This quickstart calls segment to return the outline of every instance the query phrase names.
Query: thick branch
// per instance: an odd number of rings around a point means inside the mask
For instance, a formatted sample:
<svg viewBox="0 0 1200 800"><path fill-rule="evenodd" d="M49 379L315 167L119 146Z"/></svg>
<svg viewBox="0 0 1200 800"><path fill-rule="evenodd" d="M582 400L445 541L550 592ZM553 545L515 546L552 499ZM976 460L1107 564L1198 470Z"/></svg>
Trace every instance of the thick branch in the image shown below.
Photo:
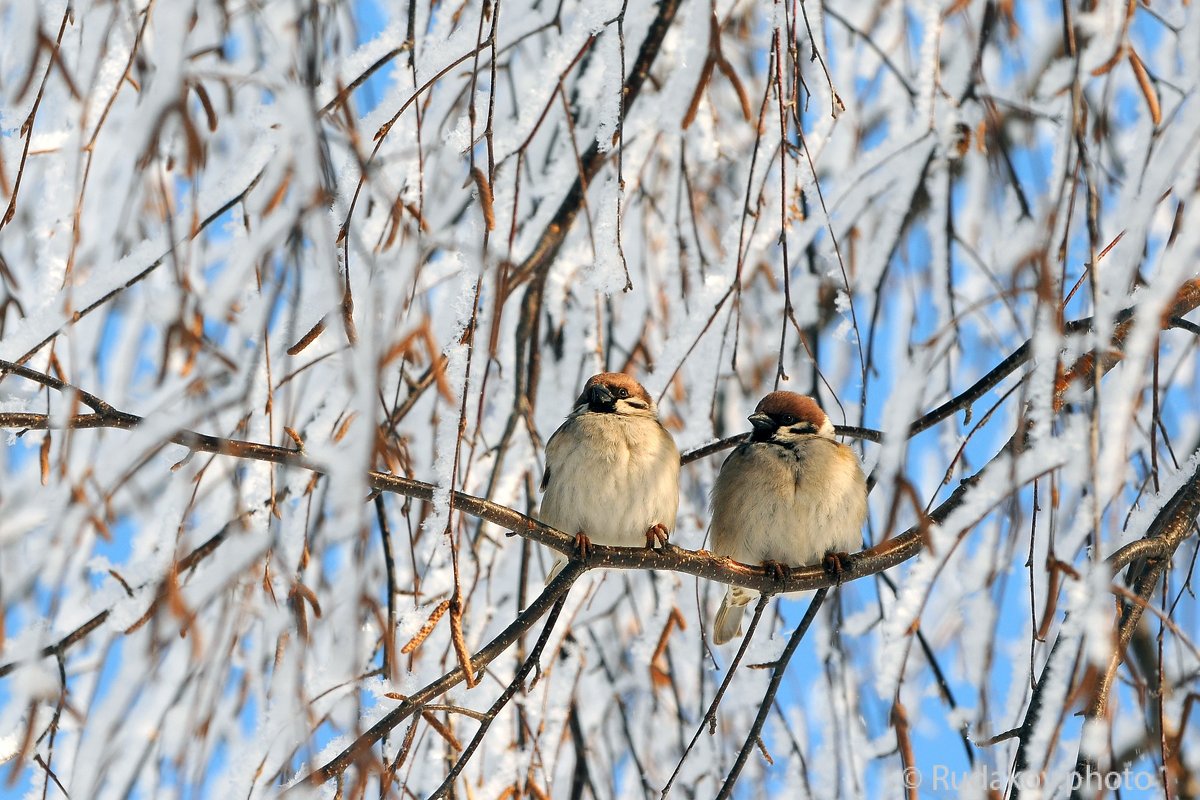
<svg viewBox="0 0 1200 800"><path fill-rule="evenodd" d="M833 581L818 564L794 569L782 581L760 565L747 565L703 551L690 551L670 545L665 551L595 545L582 562L585 568L644 569L669 570L770 593L809 590L833 585ZM513 509L466 493L453 492L453 508L572 557L577 557L576 539ZM277 463L323 473L325 469L296 450L240 440L220 438L185 430L172 434L168 440L193 450ZM843 582L884 571L916 555L922 546L918 525L904 533L853 557L850 568L842 573ZM366 478L373 489L431 502L438 487L426 482L371 470ZM65 421L66 428L116 427L129 430L142 422L141 418L118 411L119 418L105 414L86 414ZM0 428L51 429L49 415L14 413L0 415ZM966 481L928 517L938 523L962 502Z"/></svg>
<svg viewBox="0 0 1200 800"><path fill-rule="evenodd" d="M759 566L745 565L701 551L688 551L673 547L663 551L628 548L596 547L584 562L586 568L663 569L766 592L792 592L831 586L832 582L818 565L796 569L782 582ZM572 557L577 553L573 538L512 509L462 492L453 492L453 507ZM324 473L324 467L309 460L298 450L206 435L184 429L171 435L168 440L194 450L278 463ZM55 378L0 359L0 376L9 371L60 391L73 390L98 413L67 419L65 427L112 427L128 429L143 423L143 418L117 410L92 395ZM915 556L923 546L919 531L926 520L902 534L857 555L843 580L850 580L881 572ZM911 424L910 436L965 407L1002 378L1001 371L1014 369L1027 358L1028 342L972 387ZM430 483L372 471L367 476L372 488L426 501L432 500L436 488ZM1181 285L1173 302L1162 315L1163 326L1200 306L1200 279L1193 279ZM52 421L46 414L0 414L0 428L49 429ZM733 436L682 454L683 464L742 442L744 436ZM939 522L961 503L964 490L980 473L976 473L929 515L930 521ZM1071 367L1056 387L1056 406L1072 380L1089 384L1097 371ZM1113 348L1121 346L1132 325L1133 308L1121 311L1112 339ZM869 429L839 428L840 433L878 440L878 433ZM1067 332L1090 329L1092 317L1067 323Z"/></svg>

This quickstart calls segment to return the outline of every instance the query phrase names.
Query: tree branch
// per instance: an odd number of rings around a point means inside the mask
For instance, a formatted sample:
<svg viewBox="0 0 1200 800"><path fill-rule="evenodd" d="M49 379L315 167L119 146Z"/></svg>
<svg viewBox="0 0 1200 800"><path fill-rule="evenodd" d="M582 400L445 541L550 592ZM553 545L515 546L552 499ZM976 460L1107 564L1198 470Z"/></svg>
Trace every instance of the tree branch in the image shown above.
<svg viewBox="0 0 1200 800"><path fill-rule="evenodd" d="M1173 553L1192 532L1200 507L1200 465L1189 479L1171 498L1152 522L1143 541L1154 541L1158 543L1158 554L1147 557L1138 566L1132 578L1133 593L1143 602L1128 602L1124 605L1118 625L1112 654L1107 667L1093 687L1092 694L1085 712L1085 726L1104 716L1108 706L1108 700L1117 670L1122 663L1127 649L1148 602L1169 564ZM1084 778L1088 772L1096 773L1099 769L1096 756L1083 750L1088 737L1082 737L1076 762L1073 800L1083 800L1082 788L1090 784Z"/></svg>
<svg viewBox="0 0 1200 800"><path fill-rule="evenodd" d="M1160 511L1142 539L1130 543L1111 554L1106 561L1114 576L1129 563L1138 558L1148 559L1135 581L1135 591L1145 590L1146 594L1138 594L1144 599L1148 598L1176 548L1187 537L1200 506L1200 469L1198 469ZM1024 783L1020 778L1030 767L1029 741L1042 712L1043 696L1052 665L1064 640L1059 636L1055 640L1042 672L1032 691L1024 720L1016 731L1018 742L1012 774L1017 777L1012 783L1012 800L1018 800ZM1089 720L1103 713L1115 673L1145 605L1130 603L1125 609L1118 627L1118 637L1108 669L1098 682L1087 711ZM1076 766L1077 772L1090 763L1094 771L1095 763L1084 760L1082 754ZM1147 587L1144 581L1149 579L1153 570L1153 579Z"/></svg>

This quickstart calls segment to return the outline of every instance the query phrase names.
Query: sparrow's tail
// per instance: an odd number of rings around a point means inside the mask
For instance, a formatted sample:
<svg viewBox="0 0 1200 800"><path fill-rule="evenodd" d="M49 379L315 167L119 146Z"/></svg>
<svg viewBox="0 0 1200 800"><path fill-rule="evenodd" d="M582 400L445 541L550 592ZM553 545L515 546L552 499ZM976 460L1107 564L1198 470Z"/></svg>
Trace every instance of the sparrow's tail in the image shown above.
<svg viewBox="0 0 1200 800"><path fill-rule="evenodd" d="M568 559L564 556L560 555L556 560L547 576L545 580L545 585L549 585L568 562Z"/></svg>
<svg viewBox="0 0 1200 800"><path fill-rule="evenodd" d="M741 624L746 604L751 600L749 596L731 589L726 592L715 618L713 629L713 640L715 644L723 644L729 641L734 637L742 634Z"/></svg>

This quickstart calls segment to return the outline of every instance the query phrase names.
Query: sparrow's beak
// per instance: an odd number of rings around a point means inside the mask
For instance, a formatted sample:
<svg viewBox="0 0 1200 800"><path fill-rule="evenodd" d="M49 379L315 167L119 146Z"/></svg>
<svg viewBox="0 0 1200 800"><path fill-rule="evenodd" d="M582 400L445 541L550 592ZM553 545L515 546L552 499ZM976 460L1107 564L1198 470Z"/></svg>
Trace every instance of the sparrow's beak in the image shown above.
<svg viewBox="0 0 1200 800"><path fill-rule="evenodd" d="M615 410L616 400L615 396L609 388L601 384L595 384L588 390L587 395L589 409L593 411L604 412L611 412Z"/></svg>
<svg viewBox="0 0 1200 800"><path fill-rule="evenodd" d="M769 415L761 412L757 412L748 416L748 419L756 431L768 431L773 430L776 426L774 422Z"/></svg>

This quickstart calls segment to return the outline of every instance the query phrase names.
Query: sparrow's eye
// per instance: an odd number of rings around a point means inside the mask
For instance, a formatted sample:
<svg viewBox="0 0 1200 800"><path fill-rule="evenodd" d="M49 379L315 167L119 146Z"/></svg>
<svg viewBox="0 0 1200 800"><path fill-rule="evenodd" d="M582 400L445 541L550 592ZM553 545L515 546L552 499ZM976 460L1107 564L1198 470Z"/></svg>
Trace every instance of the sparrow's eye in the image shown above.
<svg viewBox="0 0 1200 800"><path fill-rule="evenodd" d="M783 416L782 423L789 426L796 423L798 421L795 415L788 414Z"/></svg>
<svg viewBox="0 0 1200 800"><path fill-rule="evenodd" d="M616 392L617 397L623 399L629 397L629 391L624 388L619 388Z"/></svg>

